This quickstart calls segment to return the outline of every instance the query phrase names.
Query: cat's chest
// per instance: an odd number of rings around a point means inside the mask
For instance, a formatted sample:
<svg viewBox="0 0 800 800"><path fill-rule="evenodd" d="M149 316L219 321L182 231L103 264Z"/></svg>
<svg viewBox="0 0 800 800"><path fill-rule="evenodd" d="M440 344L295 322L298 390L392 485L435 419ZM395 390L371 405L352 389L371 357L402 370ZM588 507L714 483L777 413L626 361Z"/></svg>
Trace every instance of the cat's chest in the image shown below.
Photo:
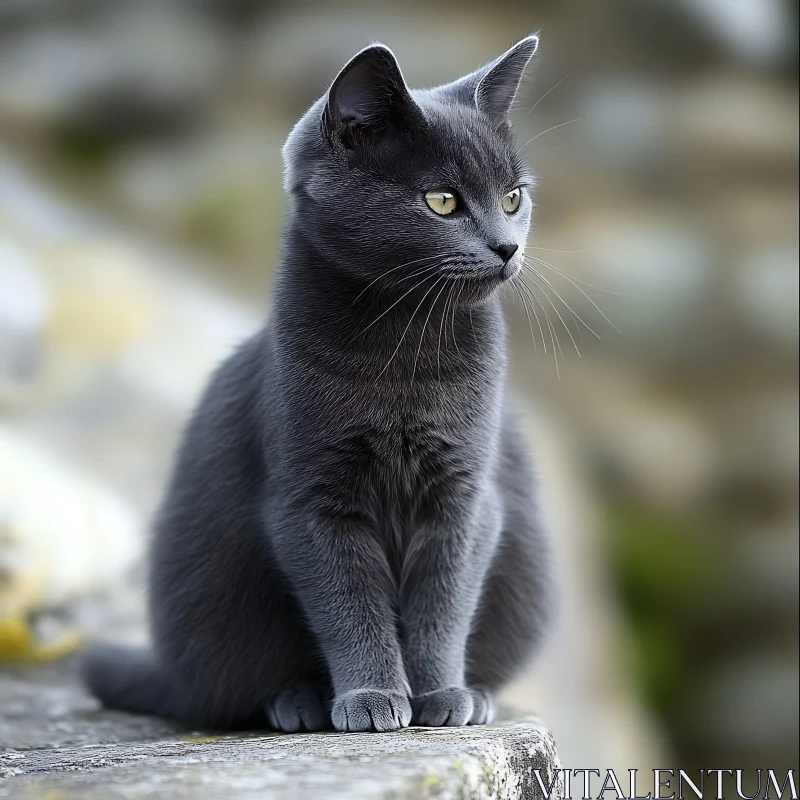
<svg viewBox="0 0 800 800"><path fill-rule="evenodd" d="M451 403L441 400L434 404L425 404L418 401L404 402L404 398L398 397L393 409L383 416L373 432L373 464L376 477L385 481L390 491L405 492L414 498L429 490L444 490L455 477L480 469L482 461L480 454L491 450L495 432L492 410L477 407L465 408L463 404Z"/></svg>
<svg viewBox="0 0 800 800"><path fill-rule="evenodd" d="M395 464L397 469L413 472L417 470L428 473L458 459L468 447L468 438L462 430L443 419L415 417L411 415L401 414L385 426L383 434L383 445L384 457L388 466Z"/></svg>
<svg viewBox="0 0 800 800"><path fill-rule="evenodd" d="M375 491L372 496L381 499L374 515L383 521L380 527L393 569L401 567L409 541L424 521L435 518L437 509L478 502L476 487L484 486L493 461L492 453L496 448L493 426L485 419L464 419L459 421L426 416L398 414L382 432L370 462L370 475Z"/></svg>

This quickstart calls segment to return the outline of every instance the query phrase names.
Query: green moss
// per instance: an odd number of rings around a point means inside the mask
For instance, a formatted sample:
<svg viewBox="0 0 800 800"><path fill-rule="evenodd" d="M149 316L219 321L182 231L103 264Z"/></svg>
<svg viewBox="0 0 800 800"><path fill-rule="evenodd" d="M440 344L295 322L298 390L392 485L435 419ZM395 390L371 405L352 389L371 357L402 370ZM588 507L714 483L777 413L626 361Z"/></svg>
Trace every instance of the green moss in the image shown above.
<svg viewBox="0 0 800 800"><path fill-rule="evenodd" d="M223 184L217 184L209 192L198 195L194 203L186 212L183 225L185 233L200 244L221 252L242 254L254 247L263 248L264 240L275 242L284 212L283 196L278 189L272 189L259 183L234 178ZM280 186L279 178L272 182Z"/></svg>
<svg viewBox="0 0 800 800"><path fill-rule="evenodd" d="M114 145L108 138L88 129L73 125L61 125L54 129L52 136L52 142L56 156L68 166L83 172L98 172L106 168L114 155Z"/></svg>
<svg viewBox="0 0 800 800"><path fill-rule="evenodd" d="M617 502L608 509L606 525L610 562L619 592L628 612L628 651L619 661L630 666L634 678L650 706L665 713L673 706L687 679L689 657L687 632L702 623L703 610L713 605L713 598L724 590L724 578L727 568L727 556L717 545L712 528L696 519L669 515L659 510L629 500Z"/></svg>

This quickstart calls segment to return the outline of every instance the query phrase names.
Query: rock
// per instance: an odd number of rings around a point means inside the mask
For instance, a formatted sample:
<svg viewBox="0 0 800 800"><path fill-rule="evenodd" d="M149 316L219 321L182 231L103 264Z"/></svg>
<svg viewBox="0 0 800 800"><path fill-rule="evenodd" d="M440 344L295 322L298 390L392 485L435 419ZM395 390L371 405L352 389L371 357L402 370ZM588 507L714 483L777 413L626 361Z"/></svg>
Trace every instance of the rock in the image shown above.
<svg viewBox="0 0 800 800"><path fill-rule="evenodd" d="M716 420L719 432L721 477L739 487L748 487L752 492L765 491L774 496L787 491L796 498L798 475L798 393L796 387L773 391L754 389L741 392L721 409Z"/></svg>
<svg viewBox="0 0 800 800"><path fill-rule="evenodd" d="M645 392L626 394L596 385L597 399L592 411L596 447L622 479L656 507L667 508L689 508L700 502L713 481L718 461L715 442L707 430L703 418L688 405L669 402Z"/></svg>
<svg viewBox="0 0 800 800"><path fill-rule="evenodd" d="M13 364L23 356L22 340L31 342L30 371L1 398L14 405L16 430L46 442L60 457L85 473L99 475L146 515L159 497L180 427L198 397L210 372L235 346L259 326L260 314L252 301L238 297L215 278L209 261L147 239L101 215L72 204L0 153L0 235L10 256L0 270L0 294L7 287L11 299L0 298L0 329L4 315L20 334L0 338L0 351L7 347ZM3 366L0 389L5 390L9 375Z"/></svg>
<svg viewBox="0 0 800 800"><path fill-rule="evenodd" d="M585 244L587 252L583 257L569 260L567 272L613 294L608 294L586 285L576 286L545 268L541 268L568 302L602 338L604 349L625 351L651 362L654 357L690 362L708 355L715 342L698 334L704 323L703 309L713 288L718 257L717 244L706 231L688 216L669 208L642 212L627 205L587 214L581 218L582 235L574 238L567 230L561 238L549 237L557 243L579 241ZM532 249L532 254L547 261L564 264L563 257ZM619 331L614 331L585 296L592 298ZM584 338L595 338L584 329Z"/></svg>
<svg viewBox="0 0 800 800"><path fill-rule="evenodd" d="M643 215L617 216L617 225L596 227L596 272L603 285L614 285L624 292L632 312L636 313L636 322L655 329L675 323L680 315L694 309L710 279L713 251L708 240L690 220L661 215L657 218Z"/></svg>
<svg viewBox="0 0 800 800"><path fill-rule="evenodd" d="M709 75L675 94L669 120L677 154L690 159L695 169L706 169L710 165L719 165L732 178L739 179L745 163L769 167L788 175L797 159L797 126L798 100L792 89L762 80L739 78L722 73Z"/></svg>
<svg viewBox="0 0 800 800"><path fill-rule="evenodd" d="M704 677L702 684L690 699L692 725L687 734L693 740L740 752L754 748L788 749L796 755L797 731L797 710L800 697L797 678L798 666L796 651L787 653L771 648L762 648L756 651L737 655L713 666ZM688 710L683 716L689 718Z"/></svg>
<svg viewBox="0 0 800 800"><path fill-rule="evenodd" d="M25 386L36 371L39 340L48 314L51 299L31 256L28 252L0 234L0 404L10 405L24 392Z"/></svg>
<svg viewBox="0 0 800 800"><path fill-rule="evenodd" d="M738 274L735 287L737 303L748 323L754 330L766 337L773 343L796 351L798 339L798 295L800 290L798 283L798 251L790 247L778 247L755 252L745 259Z"/></svg>
<svg viewBox="0 0 800 800"><path fill-rule="evenodd" d="M760 65L773 65L791 57L793 38L791 32L793 25L789 4L781 0L739 0L735 3L730 3L725 0L680 0L681 4L694 16L697 21L735 57Z"/></svg>
<svg viewBox="0 0 800 800"><path fill-rule="evenodd" d="M194 243L226 256L233 270L248 267L248 288L262 290L267 272L271 271L285 208L281 174L282 168L280 152L286 130L274 126L237 125L177 144L143 147L122 155L111 171L111 187L128 208L158 229L179 233Z"/></svg>
<svg viewBox="0 0 800 800"><path fill-rule="evenodd" d="M482 27L469 15L438 12L431 6L416 9L413 17L400 7L366 5L356 16L344 15L336 7L298 8L266 18L248 48L249 58L247 72L252 82L263 87L262 94L267 97L274 93L293 99L290 106L285 99L282 106L297 113L318 97L335 75L352 55L375 40L378 32L383 31L385 42L397 55L408 83L414 87L442 83L465 74L501 53L519 38L519 27L494 17L491 25Z"/></svg>
<svg viewBox="0 0 800 800"><path fill-rule="evenodd" d="M533 770L538 768L546 786L560 765L552 734L533 718L451 730L414 728L387 734L226 735L187 731L158 719L99 710L78 685L73 664L17 673L0 682L0 757L0 798L114 798L260 798L394 798L542 798ZM550 797L563 798L558 786Z"/></svg>
<svg viewBox="0 0 800 800"><path fill-rule="evenodd" d="M72 206L55 196L53 192L32 178L10 153L0 147L0 227L12 230L27 241L34 242L45 246L53 242L84 235L87 231L87 219Z"/></svg>
<svg viewBox="0 0 800 800"><path fill-rule="evenodd" d="M668 114L663 91L660 87L642 80L605 78L587 87L588 94L582 105L583 128L581 132L587 146L595 150L598 158L603 160L606 167L627 169L637 166L644 166L649 169L662 158L665 148L665 118Z"/></svg>
<svg viewBox="0 0 800 800"><path fill-rule="evenodd" d="M0 426L0 620L24 617L42 609L58 608L82 594L113 587L135 561L142 548L141 521L118 496L98 481L78 474L73 466L60 463L46 450L12 431L6 426Z"/></svg>
<svg viewBox="0 0 800 800"><path fill-rule="evenodd" d="M739 613L751 615L758 612L774 620L781 615L796 616L800 591L800 543L797 536L798 524L796 512L789 511L784 518L773 524L761 524L744 531L745 535L737 544L737 561L738 571L734 578L737 586L737 593L730 603Z"/></svg>
<svg viewBox="0 0 800 800"><path fill-rule="evenodd" d="M177 5L111 4L80 27L49 25L21 32L0 52L0 72L5 76L0 86L0 115L25 125L77 127L80 131L105 137L128 138L141 133L158 132L185 125L206 106L222 73L224 43L203 17L183 11Z"/></svg>
<svg viewBox="0 0 800 800"><path fill-rule="evenodd" d="M39 279L29 254L6 239L0 239L0 340L17 335L24 337L34 335L40 331L45 318L49 299Z"/></svg>

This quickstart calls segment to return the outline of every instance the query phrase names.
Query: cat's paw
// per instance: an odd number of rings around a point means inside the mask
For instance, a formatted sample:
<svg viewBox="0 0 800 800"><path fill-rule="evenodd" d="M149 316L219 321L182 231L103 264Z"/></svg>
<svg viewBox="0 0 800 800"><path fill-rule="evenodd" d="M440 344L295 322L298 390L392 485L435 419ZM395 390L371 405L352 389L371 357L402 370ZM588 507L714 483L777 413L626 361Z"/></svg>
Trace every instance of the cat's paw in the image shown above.
<svg viewBox="0 0 800 800"><path fill-rule="evenodd" d="M337 730L350 732L359 731L389 731L407 727L411 718L411 707L407 696L402 692L377 689L362 689L349 691L335 699L332 714L333 725Z"/></svg>
<svg viewBox="0 0 800 800"><path fill-rule="evenodd" d="M470 691L472 695L473 705L473 711L468 724L473 725L482 725L491 723L494 719L496 710L493 697L489 690L484 687L472 687Z"/></svg>
<svg viewBox="0 0 800 800"><path fill-rule="evenodd" d="M270 727L287 733L294 733L304 731L317 731L331 728L330 717L326 708L324 696L314 685L307 683L300 683L277 694L268 704L266 710L267 720Z"/></svg>
<svg viewBox="0 0 800 800"><path fill-rule="evenodd" d="M462 726L470 722L473 714L473 698L471 690L459 687L447 687L440 689L434 690L412 698L413 724L428 727Z"/></svg>

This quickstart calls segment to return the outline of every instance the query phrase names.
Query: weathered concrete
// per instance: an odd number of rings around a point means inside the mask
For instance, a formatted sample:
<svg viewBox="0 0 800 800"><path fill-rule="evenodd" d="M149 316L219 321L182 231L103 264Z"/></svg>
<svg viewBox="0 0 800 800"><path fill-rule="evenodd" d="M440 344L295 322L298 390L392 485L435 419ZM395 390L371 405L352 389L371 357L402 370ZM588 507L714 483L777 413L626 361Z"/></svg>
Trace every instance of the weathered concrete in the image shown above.
<svg viewBox="0 0 800 800"><path fill-rule="evenodd" d="M455 729L412 728L393 734L320 734L288 736L268 733L239 736L187 731L160 720L101 710L79 687L73 663L0 673L0 798L58 800L132 798L236 798L240 800L371 798L542 798L533 770L538 768L548 784L559 765L553 736L534 719L501 722L492 726ZM557 787L551 798L563 797Z"/></svg>

